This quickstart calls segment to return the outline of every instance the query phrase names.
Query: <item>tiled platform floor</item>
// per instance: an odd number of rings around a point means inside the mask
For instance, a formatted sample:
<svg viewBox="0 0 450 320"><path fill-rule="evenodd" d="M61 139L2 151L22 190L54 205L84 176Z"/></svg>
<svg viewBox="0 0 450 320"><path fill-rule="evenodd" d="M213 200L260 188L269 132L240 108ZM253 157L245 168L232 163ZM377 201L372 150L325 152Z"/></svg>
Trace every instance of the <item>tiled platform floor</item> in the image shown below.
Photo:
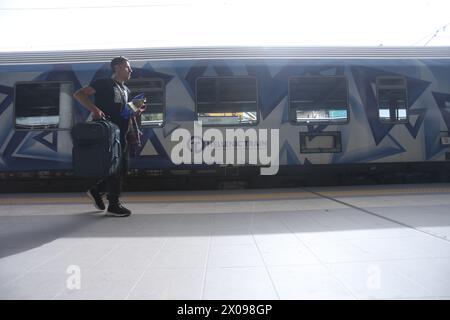
<svg viewBox="0 0 450 320"><path fill-rule="evenodd" d="M415 185L339 187L296 189L126 193L123 200L133 213L129 218L108 218L93 208L84 194L0 194L0 299L450 299L450 184Z"/></svg>

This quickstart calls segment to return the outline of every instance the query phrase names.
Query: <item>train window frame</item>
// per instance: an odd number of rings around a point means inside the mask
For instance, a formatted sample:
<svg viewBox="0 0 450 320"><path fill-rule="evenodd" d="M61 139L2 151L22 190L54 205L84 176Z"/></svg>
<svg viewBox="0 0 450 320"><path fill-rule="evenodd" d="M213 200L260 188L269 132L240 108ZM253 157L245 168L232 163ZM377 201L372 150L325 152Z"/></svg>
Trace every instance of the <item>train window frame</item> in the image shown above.
<svg viewBox="0 0 450 320"><path fill-rule="evenodd" d="M25 85L42 84L69 84L70 86L69 94L68 95L71 102L70 108L73 113L73 103L74 83L71 81L19 81L14 83L14 99L13 108L14 130L17 131L67 131L71 130L74 124L74 114L71 115L70 124L67 128L63 128L59 127L61 122L61 105L58 106L58 123L56 126L50 125L23 125L17 124L17 111L16 113L17 105L17 86L21 85Z"/></svg>
<svg viewBox="0 0 450 320"><path fill-rule="evenodd" d="M407 81L406 77L402 76L378 76L375 81L376 91L377 114L377 118L379 123L392 125L393 124L405 124L409 123L409 117L408 96ZM380 103L379 94L380 86L382 90L383 89L390 88L395 89L404 88L405 98L405 111L406 115L404 120L394 120L396 121L388 120L390 121L381 120L380 113ZM404 84L403 86L397 85L379 85L379 80L384 80L387 79L399 79L403 80Z"/></svg>
<svg viewBox="0 0 450 320"><path fill-rule="evenodd" d="M287 97L288 107L288 113L289 121L291 125L301 126L318 125L348 125L351 119L350 109L350 103L349 84L347 76L337 76L315 75L304 75L302 76L292 76L288 77L288 93ZM346 106L347 116L345 121L335 121L331 120L315 121L298 121L291 116L292 111L291 102L291 88L290 84L293 79L297 79L299 78L341 78L345 81L346 91L345 89L346 97Z"/></svg>
<svg viewBox="0 0 450 320"><path fill-rule="evenodd" d="M340 131L327 131L325 132L299 132L299 138L300 152L301 154L320 153L342 153L342 137ZM307 137L311 136L329 136L334 137L335 148L308 148L303 141Z"/></svg>
<svg viewBox="0 0 450 320"><path fill-rule="evenodd" d="M139 124L140 127L145 128L162 128L165 126L166 122L166 84L163 78L154 77L150 77L148 78L132 78L129 80L125 82L125 84L130 90L131 93L132 91L132 84L133 82L144 81L159 81L162 85L161 84L162 96L162 122L153 124L149 123L142 123L142 117L140 116L138 120ZM135 94L141 94L139 93L145 92L160 91L158 90L140 91Z"/></svg>
<svg viewBox="0 0 450 320"><path fill-rule="evenodd" d="M241 76L202 76L196 78L195 87L195 110L196 120L199 121L198 112L198 81L202 79L254 79L255 83L256 97L256 120L251 123L241 124L243 123L227 124L212 123L208 124L202 122L202 126L207 127L252 127L257 126L260 122L260 117L259 94L259 88L258 81L257 77L253 76L239 75Z"/></svg>

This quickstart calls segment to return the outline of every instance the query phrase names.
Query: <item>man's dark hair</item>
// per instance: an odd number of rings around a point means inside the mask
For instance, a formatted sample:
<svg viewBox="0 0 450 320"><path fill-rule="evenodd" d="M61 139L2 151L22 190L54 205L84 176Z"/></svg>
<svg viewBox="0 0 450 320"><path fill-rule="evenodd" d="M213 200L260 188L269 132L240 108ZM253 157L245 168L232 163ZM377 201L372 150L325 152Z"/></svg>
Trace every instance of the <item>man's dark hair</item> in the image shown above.
<svg viewBox="0 0 450 320"><path fill-rule="evenodd" d="M115 72L114 66L119 65L125 62L129 62L129 59L125 58L127 57L120 56L111 60L111 61L110 65L113 73Z"/></svg>

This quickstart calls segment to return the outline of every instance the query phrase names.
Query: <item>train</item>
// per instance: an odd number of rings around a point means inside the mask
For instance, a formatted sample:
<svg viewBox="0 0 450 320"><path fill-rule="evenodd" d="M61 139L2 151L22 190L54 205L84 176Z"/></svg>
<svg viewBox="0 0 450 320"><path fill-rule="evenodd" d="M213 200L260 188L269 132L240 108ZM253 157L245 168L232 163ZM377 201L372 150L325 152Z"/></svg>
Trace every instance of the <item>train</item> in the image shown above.
<svg viewBox="0 0 450 320"><path fill-rule="evenodd" d="M3 191L20 190L32 185L37 190L51 188L68 190L82 180L73 175L71 127L78 122L89 121L90 113L72 98L73 93L93 80L111 76L109 62L113 57L124 56L130 59L133 72L127 84L133 95L145 94L146 110L138 120L142 133L142 144L133 151L125 189L167 189L256 187L428 181L449 181L450 174L450 47L200 47L182 48L157 48L23 52L0 52L0 177ZM263 147L276 161L277 168L269 174L261 174L268 164L250 156L252 152ZM276 140L257 141L261 133L276 134ZM230 132L237 133L235 139L217 144ZM206 158L193 155L207 150L215 152ZM230 159L225 159L226 150L236 150ZM182 160L174 158L181 147L183 155Z"/></svg>

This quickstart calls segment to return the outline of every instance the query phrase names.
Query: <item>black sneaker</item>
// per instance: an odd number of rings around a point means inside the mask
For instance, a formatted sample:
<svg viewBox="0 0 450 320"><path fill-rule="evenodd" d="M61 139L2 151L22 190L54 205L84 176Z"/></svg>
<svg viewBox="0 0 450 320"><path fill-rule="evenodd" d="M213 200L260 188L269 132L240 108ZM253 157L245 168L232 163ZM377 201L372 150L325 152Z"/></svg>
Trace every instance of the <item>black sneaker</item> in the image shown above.
<svg viewBox="0 0 450 320"><path fill-rule="evenodd" d="M131 213L131 211L123 206L121 203L116 203L114 204L110 204L108 207L108 209L106 214L107 216L120 217L126 217L130 215Z"/></svg>
<svg viewBox="0 0 450 320"><path fill-rule="evenodd" d="M86 192L86 193L91 200L92 200L95 207L96 208L99 210L105 210L105 205L102 198L102 195L98 192L91 189Z"/></svg>

